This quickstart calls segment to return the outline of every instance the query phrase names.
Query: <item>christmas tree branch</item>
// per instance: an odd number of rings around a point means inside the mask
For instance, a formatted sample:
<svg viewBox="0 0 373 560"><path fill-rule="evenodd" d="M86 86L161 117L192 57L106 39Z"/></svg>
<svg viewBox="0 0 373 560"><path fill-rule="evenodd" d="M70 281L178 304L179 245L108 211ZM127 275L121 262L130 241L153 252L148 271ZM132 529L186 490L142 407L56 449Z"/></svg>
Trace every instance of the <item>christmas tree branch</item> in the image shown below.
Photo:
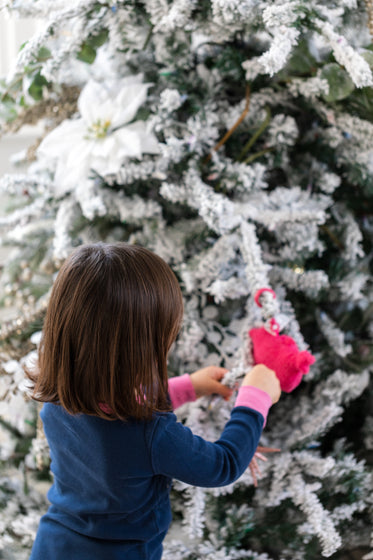
<svg viewBox="0 0 373 560"><path fill-rule="evenodd" d="M366 4L366 8L368 16L368 26L370 34L373 40L373 1L371 0L364 0L365 4Z"/></svg>
<svg viewBox="0 0 373 560"><path fill-rule="evenodd" d="M271 151L273 151L274 147L270 147L259 151L251 155L242 162L245 163L250 163L256 159L257 159L263 155Z"/></svg>
<svg viewBox="0 0 373 560"><path fill-rule="evenodd" d="M271 118L271 114L270 110L267 106L265 109L266 113L266 117L265 119L253 136L251 137L242 150L239 155L238 158L239 161L242 161L246 153L247 153L267 127L269 125Z"/></svg>
<svg viewBox="0 0 373 560"><path fill-rule="evenodd" d="M234 124L227 132L223 137L212 149L212 151L216 151L220 149L220 147L224 145L229 138L238 127L244 119L249 112L250 98L250 88L247 83L246 90L246 97L245 108L240 116ZM210 152L203 163L208 163L212 156L212 152Z"/></svg>

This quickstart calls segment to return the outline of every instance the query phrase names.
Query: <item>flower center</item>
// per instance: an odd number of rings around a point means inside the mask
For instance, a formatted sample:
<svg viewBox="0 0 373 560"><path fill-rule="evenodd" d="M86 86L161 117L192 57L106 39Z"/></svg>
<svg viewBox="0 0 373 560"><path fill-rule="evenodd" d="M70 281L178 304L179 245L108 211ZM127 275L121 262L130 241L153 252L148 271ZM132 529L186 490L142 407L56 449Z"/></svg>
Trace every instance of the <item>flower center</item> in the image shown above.
<svg viewBox="0 0 373 560"><path fill-rule="evenodd" d="M89 139L101 139L106 137L111 124L110 120L103 121L99 119L93 123L88 127L87 132L88 132L87 137Z"/></svg>

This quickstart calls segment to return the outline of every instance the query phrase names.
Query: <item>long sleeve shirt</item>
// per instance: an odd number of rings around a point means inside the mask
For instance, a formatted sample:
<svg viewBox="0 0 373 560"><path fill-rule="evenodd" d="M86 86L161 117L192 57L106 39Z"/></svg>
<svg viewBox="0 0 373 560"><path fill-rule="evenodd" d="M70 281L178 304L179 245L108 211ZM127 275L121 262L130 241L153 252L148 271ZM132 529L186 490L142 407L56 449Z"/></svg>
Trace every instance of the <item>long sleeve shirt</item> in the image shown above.
<svg viewBox="0 0 373 560"><path fill-rule="evenodd" d="M169 494L172 477L190 484L205 487L225 486L237 479L247 467L256 450L271 400L268 394L252 387L241 387L229 420L217 442L209 442L193 434L190 429L181 424L173 413L156 414L151 421L110 421L82 414L72 415L59 405L48 403L43 406L41 417L50 447L51 465L54 481L48 495L51 505L46 515L42 518L30 560L100 560L104 558L134 560L160 560L162 553L162 543L171 521ZM176 406L195 398L194 390L188 377L171 379L169 389L171 401Z"/></svg>

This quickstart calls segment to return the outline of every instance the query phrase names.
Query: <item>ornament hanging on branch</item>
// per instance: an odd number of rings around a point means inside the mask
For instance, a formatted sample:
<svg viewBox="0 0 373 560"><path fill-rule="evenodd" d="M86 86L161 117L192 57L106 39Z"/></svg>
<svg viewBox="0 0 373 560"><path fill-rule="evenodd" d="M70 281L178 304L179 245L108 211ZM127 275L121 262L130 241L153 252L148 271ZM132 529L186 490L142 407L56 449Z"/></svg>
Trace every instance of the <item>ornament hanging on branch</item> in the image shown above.
<svg viewBox="0 0 373 560"><path fill-rule="evenodd" d="M307 374L310 366L315 362L315 358L307 351L300 351L294 339L289 336L279 334L280 327L274 317L269 317L266 321L263 327L250 329L249 333L252 342L254 363L261 363L274 370L280 382L282 391L287 392L293 391L301 382L303 375ZM256 292L254 299L258 306L262 307L260 300L263 293L268 292L276 299L276 293L269 288L262 288Z"/></svg>

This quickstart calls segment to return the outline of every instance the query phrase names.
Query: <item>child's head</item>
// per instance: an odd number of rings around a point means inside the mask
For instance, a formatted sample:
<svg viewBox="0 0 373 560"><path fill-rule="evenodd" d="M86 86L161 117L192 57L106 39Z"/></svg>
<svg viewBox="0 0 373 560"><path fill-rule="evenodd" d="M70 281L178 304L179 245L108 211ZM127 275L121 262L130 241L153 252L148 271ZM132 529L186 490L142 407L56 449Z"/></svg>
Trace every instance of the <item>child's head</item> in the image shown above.
<svg viewBox="0 0 373 560"><path fill-rule="evenodd" d="M150 418L155 410L169 410L167 391L167 354L179 331L183 312L182 296L177 279L167 264L158 256L143 247L122 243L108 244L99 243L78 247L63 264L54 284L44 323L43 335L39 351L38 373L31 376L35 384L33 397L44 402L58 402L70 412L91 414L107 418L99 404L104 403L112 412L112 418Z"/></svg>

